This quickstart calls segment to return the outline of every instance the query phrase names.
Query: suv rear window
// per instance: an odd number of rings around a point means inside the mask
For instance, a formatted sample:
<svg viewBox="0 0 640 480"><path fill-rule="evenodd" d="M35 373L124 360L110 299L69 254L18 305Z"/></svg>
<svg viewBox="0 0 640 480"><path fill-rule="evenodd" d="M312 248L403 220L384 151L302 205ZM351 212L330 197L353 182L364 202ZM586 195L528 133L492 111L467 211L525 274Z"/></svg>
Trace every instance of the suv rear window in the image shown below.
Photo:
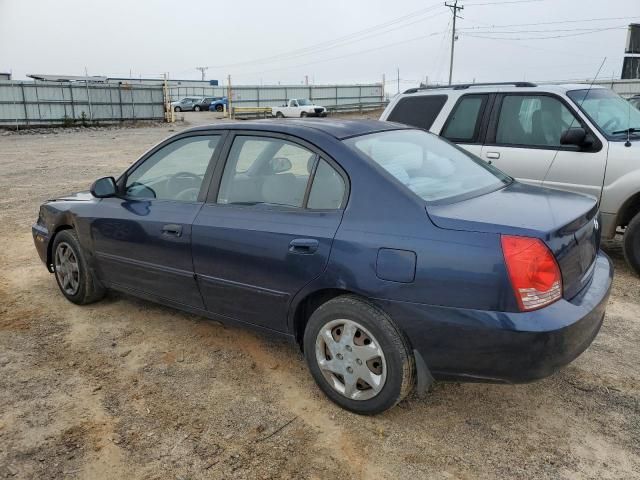
<svg viewBox="0 0 640 480"><path fill-rule="evenodd" d="M447 95L420 95L400 99L390 114L387 120L394 121L402 123L427 130L431 127L447 100Z"/></svg>

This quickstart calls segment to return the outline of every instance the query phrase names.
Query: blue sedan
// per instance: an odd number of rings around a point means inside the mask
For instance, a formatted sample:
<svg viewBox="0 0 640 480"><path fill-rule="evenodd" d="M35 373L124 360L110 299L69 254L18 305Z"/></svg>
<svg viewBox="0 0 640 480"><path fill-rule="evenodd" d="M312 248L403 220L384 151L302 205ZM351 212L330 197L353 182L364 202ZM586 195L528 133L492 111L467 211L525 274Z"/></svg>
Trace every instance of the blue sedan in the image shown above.
<svg viewBox="0 0 640 480"><path fill-rule="evenodd" d="M300 345L315 381L331 400L356 413L375 414L394 406L414 388L424 393L435 379L516 383L543 378L577 357L590 345L602 325L613 274L611 262L601 251L597 201L589 197L522 184L452 144L425 131L378 121L271 120L198 127L184 131L153 147L119 177L97 179L90 190L43 203L33 233L36 249L66 298L79 305L100 300L109 288L215 319L279 334Z"/></svg>

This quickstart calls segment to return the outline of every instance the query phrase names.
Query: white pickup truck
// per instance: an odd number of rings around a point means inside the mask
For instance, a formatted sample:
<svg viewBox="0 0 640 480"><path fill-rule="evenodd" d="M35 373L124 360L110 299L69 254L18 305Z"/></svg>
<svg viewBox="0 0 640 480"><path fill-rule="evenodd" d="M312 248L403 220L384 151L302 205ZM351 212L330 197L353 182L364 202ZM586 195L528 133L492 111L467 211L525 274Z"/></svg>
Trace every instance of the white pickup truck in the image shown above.
<svg viewBox="0 0 640 480"><path fill-rule="evenodd" d="M327 114L326 108L321 106L315 105L307 99L290 99L286 104L272 107L272 115L279 118L290 117L325 117Z"/></svg>

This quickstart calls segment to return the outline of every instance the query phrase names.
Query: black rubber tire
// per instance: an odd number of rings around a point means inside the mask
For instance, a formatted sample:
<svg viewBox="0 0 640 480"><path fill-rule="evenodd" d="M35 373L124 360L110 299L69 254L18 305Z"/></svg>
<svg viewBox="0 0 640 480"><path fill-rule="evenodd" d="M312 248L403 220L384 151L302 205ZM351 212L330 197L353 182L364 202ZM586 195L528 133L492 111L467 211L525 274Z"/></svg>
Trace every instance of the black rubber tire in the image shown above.
<svg viewBox="0 0 640 480"><path fill-rule="evenodd" d="M79 270L79 288L75 295L70 295L65 292L55 274L56 281L63 295L71 302L79 305L83 305L95 302L103 298L106 294L106 290L101 284L89 268L76 234L73 230L67 229L56 234L53 241L52 250L54 260L56 249L60 243L65 242L72 250L78 260Z"/></svg>
<svg viewBox="0 0 640 480"><path fill-rule="evenodd" d="M300 117L302 118L306 118L308 116L307 112L303 112L305 111L301 112Z"/></svg>
<svg viewBox="0 0 640 480"><path fill-rule="evenodd" d="M197 106L194 106L194 111L198 112L201 111L201 107L199 105L195 105Z"/></svg>
<svg viewBox="0 0 640 480"><path fill-rule="evenodd" d="M284 114L283 116L282 112L278 111L275 116L277 118L284 118Z"/></svg>
<svg viewBox="0 0 640 480"><path fill-rule="evenodd" d="M629 223L624 234L623 245L624 255L628 264L636 274L640 276L640 213L637 213Z"/></svg>
<svg viewBox="0 0 640 480"><path fill-rule="evenodd" d="M371 304L353 295L343 295L326 302L314 311L306 325L303 342L305 357L312 375L323 392L334 402L340 406L357 414L372 415L380 413L395 406L412 391L415 384L415 360L410 347L405 337L390 317ZM315 345L317 334L326 323L336 319L352 319L368 329L379 342L387 363L387 380L381 391L369 400L354 400L346 397L334 390L324 377L318 366L315 351Z"/></svg>
<svg viewBox="0 0 640 480"><path fill-rule="evenodd" d="M220 104L219 104L215 106L215 110L218 112L223 112L224 108L224 106Z"/></svg>
<svg viewBox="0 0 640 480"><path fill-rule="evenodd" d="M181 108L178 106L177 105L174 109L175 112L181 112Z"/></svg>

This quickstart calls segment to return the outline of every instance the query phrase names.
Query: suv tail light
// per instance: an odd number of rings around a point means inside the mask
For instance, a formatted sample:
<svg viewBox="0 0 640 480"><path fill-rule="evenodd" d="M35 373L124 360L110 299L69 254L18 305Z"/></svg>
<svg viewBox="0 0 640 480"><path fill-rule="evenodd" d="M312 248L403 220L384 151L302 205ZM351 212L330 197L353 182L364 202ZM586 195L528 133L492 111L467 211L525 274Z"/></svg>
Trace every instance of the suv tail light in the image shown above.
<svg viewBox="0 0 640 480"><path fill-rule="evenodd" d="M562 295L562 279L559 267L551 251L540 239L516 236L502 235L501 242L506 265L518 304L521 311L528 311L538 309L557 301Z"/></svg>

